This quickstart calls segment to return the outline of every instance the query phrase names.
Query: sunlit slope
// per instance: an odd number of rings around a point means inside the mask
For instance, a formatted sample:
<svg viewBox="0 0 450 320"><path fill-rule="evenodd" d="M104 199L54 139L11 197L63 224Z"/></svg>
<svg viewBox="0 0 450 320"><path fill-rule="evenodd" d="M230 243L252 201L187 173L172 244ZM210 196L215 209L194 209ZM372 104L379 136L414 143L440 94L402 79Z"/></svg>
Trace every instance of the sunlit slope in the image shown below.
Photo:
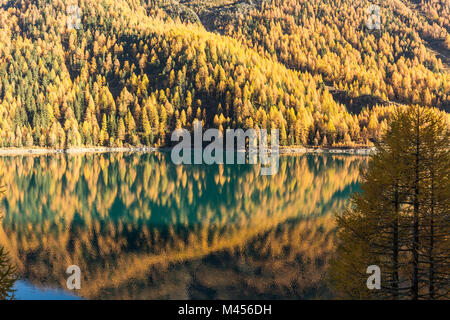
<svg viewBox="0 0 450 320"><path fill-rule="evenodd" d="M309 70L296 70L276 57L250 47L244 41L205 30L203 26L169 19L156 5L142 6L138 1L85 1L80 3L81 25L79 30L67 28L67 1L56 2L41 1L7 1L0 9L0 17L3 27L0 33L0 147L44 146L62 148L83 145L121 146L126 145L166 145L174 128L190 128L195 119L203 120L205 127L230 128L279 128L282 145L369 145L371 140L376 140L386 127L386 118L389 110L351 116L344 106L335 101L325 85L320 74L311 75ZM297 56L294 50L288 55Z"/></svg>
<svg viewBox="0 0 450 320"><path fill-rule="evenodd" d="M208 167L201 169L193 167L174 167L158 156L111 156L96 158L91 156L23 158L1 158L2 181L9 187L3 209L6 213L0 234L0 242L9 252L21 275L36 284L51 283L64 287L65 269L69 264L78 264L83 271L84 281L82 296L95 297L102 289L126 286L131 280L144 281L151 270L200 259L211 254L244 247L258 235L274 232L278 227L290 220L306 222L294 222L296 231L306 223L312 234L314 221L342 208L345 203L342 199L355 188L362 159L353 157L314 157L283 158L279 174L269 178L260 176L256 167ZM281 246L257 244L250 246L262 254L255 254L255 259L279 251ZM327 223L325 230L333 230L333 219L324 218ZM307 243L293 245L299 250L306 250ZM5 171L6 167L15 169Z"/></svg>
<svg viewBox="0 0 450 320"><path fill-rule="evenodd" d="M207 29L237 38L264 55L275 57L289 68L308 71L314 74L320 74L329 86L334 87L336 98L344 102L357 111L384 101L392 101L409 104L433 105L449 111L450 107L450 28L449 24L450 8L448 1L414 1L392 0L385 1L347 0L317 0L231 1L226 5L218 2L185 0L180 2L196 11ZM366 24L370 16L368 12L370 5L380 5L381 30L370 30ZM164 10L166 5L160 4Z"/></svg>

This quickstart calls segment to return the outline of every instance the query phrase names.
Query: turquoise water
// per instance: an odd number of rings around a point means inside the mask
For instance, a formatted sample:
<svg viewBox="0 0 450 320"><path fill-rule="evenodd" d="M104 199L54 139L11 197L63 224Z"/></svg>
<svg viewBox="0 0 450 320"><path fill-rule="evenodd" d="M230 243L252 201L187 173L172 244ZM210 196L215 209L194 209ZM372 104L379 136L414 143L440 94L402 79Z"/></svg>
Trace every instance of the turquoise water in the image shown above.
<svg viewBox="0 0 450 320"><path fill-rule="evenodd" d="M345 206L351 193L358 190L359 169L368 161L366 157L342 155L281 156L279 173L273 176L261 176L257 165L173 165L168 153L140 154L121 154L0 157L0 181L7 189L0 207L3 217L0 230L0 245L7 250L10 263L16 267L19 280L15 283L16 299L298 299L329 298L333 296L327 281L327 266L334 246L334 214ZM66 288L66 267L77 264L81 271L81 289L73 291Z"/></svg>

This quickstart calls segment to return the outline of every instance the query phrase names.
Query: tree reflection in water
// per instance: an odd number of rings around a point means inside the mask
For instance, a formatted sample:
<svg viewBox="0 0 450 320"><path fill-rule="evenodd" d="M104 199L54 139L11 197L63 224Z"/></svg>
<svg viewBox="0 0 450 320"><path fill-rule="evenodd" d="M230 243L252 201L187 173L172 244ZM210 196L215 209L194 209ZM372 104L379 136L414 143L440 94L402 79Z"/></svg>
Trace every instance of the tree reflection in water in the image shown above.
<svg viewBox="0 0 450 320"><path fill-rule="evenodd" d="M324 278L334 241L334 212L346 205L349 195L358 188L359 168L366 162L364 157L337 155L309 155L281 157L279 174L261 177L259 167L250 165L174 166L168 153L150 154L64 155L32 157L8 157L0 159L0 172L5 168L3 180L11 190L0 206L6 213L0 232L0 242L8 251L22 278L37 286L66 288L66 267L72 264L80 266L82 275L81 296L90 299L122 298L135 299L218 299L311 298L330 297Z"/></svg>

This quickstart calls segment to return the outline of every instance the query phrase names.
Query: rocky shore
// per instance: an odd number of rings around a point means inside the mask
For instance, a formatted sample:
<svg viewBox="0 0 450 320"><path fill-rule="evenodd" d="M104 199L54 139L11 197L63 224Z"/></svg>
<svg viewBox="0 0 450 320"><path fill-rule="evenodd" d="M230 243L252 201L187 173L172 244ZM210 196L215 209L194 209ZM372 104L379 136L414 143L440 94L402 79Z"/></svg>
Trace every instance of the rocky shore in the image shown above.
<svg viewBox="0 0 450 320"><path fill-rule="evenodd" d="M284 147L280 149L280 154L285 154L290 155L308 153L330 153L342 154L365 155L369 155L375 152L375 148L318 148L304 148Z"/></svg>

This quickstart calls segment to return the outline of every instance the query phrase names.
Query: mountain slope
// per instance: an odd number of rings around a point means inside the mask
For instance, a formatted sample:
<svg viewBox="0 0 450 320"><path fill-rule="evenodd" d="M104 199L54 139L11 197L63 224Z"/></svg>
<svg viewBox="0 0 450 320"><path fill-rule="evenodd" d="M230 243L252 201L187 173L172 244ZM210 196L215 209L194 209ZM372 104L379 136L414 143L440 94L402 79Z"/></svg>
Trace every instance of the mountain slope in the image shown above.
<svg viewBox="0 0 450 320"><path fill-rule="evenodd" d="M450 82L449 78L450 38L449 20L444 18L450 16L450 7L447 1L403 1L399 0L379 1L341 0L325 1L321 0L231 1L195 1L183 0L183 4L197 10L201 20L207 29L240 39L261 53L273 56L290 68L320 74L328 84L354 98L364 95L373 95L375 102L379 100L437 106L448 111L450 107ZM381 30L369 30L366 25L369 15L367 10L372 3L381 6ZM199 2L205 5L199 6Z"/></svg>
<svg viewBox="0 0 450 320"><path fill-rule="evenodd" d="M280 11L277 24L265 16L274 13L276 2L270 8L252 12L250 21L256 22L220 34L208 31L197 21L180 22L181 13L171 2L124 0L99 2L91 0L80 1L81 27L77 30L67 26L69 1L48 1L12 0L0 2L0 96L0 147L43 146L61 148L82 145L120 146L125 145L167 145L172 130L182 127L190 128L195 119L203 120L205 127L230 128L279 128L282 145L366 145L377 139L386 127L386 119L392 107L375 107L353 116L329 91L341 90L352 100L362 94L380 96L379 103L386 104L393 87L380 80L387 77L389 64L383 65L384 70L377 70L373 55L365 54L363 49L393 39L385 36L377 40L371 33L362 45L349 46L348 41L337 29L321 29L319 22L307 17L316 15L310 4L303 15L310 29L300 25ZM412 81L399 80L407 86L417 86L425 82L439 88L417 93L438 106L448 101L448 74L442 72L440 62L433 60L438 71L432 72L422 64L409 60L401 56L396 60L395 54L387 53L400 71L390 77L401 79L405 72ZM255 4L237 3L221 3L222 7L254 8ZM310 40L304 43L313 53L304 56L299 30ZM203 17L201 12L186 1L184 12ZM339 37L333 50L326 49L332 37ZM402 88L401 94L414 97L410 89ZM172 19L166 12L169 5L175 13ZM261 18L266 24L256 23ZM385 56L376 61L387 61ZM406 51L398 49L405 57Z"/></svg>

